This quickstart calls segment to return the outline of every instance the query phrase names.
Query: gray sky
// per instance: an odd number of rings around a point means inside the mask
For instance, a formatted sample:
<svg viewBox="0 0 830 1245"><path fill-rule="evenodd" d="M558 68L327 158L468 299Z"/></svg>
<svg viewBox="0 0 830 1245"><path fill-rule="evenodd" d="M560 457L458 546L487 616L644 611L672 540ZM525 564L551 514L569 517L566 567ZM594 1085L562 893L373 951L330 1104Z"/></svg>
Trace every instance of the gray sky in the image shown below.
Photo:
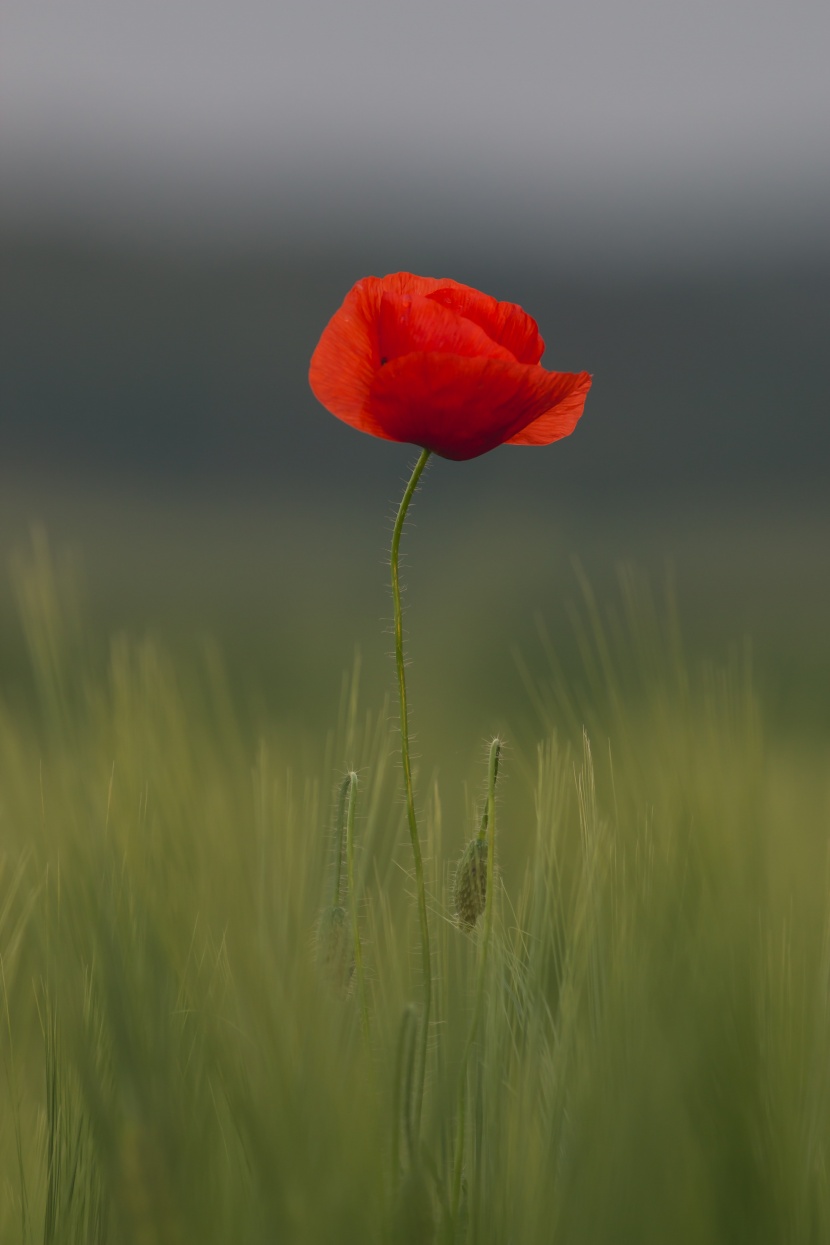
<svg viewBox="0 0 830 1245"><path fill-rule="evenodd" d="M826 221L830 215L830 4L825 0L569 0L565 4L456 0L112 0L3 0L0 17L0 210L6 217L67 218L135 230L338 238L362 232L445 234L448 240L481 235L593 254L684 251L830 248Z"/></svg>

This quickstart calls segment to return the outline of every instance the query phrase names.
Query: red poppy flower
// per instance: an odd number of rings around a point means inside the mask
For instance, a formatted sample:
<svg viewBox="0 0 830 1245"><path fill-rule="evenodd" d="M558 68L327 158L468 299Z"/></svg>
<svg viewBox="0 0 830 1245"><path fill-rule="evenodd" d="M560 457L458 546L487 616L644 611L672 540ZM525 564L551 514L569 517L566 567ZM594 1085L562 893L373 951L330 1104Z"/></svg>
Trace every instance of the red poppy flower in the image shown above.
<svg viewBox="0 0 830 1245"><path fill-rule="evenodd" d="M382 278L368 277L356 283L325 329L312 357L309 378L313 393L332 414L363 432L394 441L412 443L450 459L465 461L503 444L545 445L570 434L581 416L591 381L589 373L553 373L538 365L545 347L534 320L515 304L506 303L454 281L397 273Z"/></svg>

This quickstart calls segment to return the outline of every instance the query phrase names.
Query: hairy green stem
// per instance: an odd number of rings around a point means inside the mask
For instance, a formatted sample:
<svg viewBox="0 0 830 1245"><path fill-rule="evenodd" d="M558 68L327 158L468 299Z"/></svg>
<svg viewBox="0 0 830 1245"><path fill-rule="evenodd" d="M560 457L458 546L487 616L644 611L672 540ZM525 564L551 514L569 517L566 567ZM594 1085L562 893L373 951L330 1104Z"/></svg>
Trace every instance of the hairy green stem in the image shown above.
<svg viewBox="0 0 830 1245"><path fill-rule="evenodd" d="M339 907L341 898L341 883L346 807L346 802L351 786L351 774L347 774L342 781L338 795L335 829L335 852L333 882L333 907Z"/></svg>
<svg viewBox="0 0 830 1245"><path fill-rule="evenodd" d="M483 812L477 837L481 842L485 839L490 818L490 809L491 797L494 798L495 788L498 778L501 745L499 739L494 739L491 745L491 753L488 764L492 769L492 774L488 771L488 798Z"/></svg>
<svg viewBox="0 0 830 1245"><path fill-rule="evenodd" d="M423 989L423 1009L414 1104L415 1134L419 1134L425 1084L432 988L430 943L422 856L416 818L411 770L401 602L399 576L399 548L402 531L407 512L419 480L430 456L430 451L424 449L419 457L405 490L394 525L391 548L391 574L394 609L395 649L400 705L401 750L406 799L408 825L413 855L421 938Z"/></svg>
<svg viewBox="0 0 830 1245"><path fill-rule="evenodd" d="M484 998L488 956L492 933L494 905L495 839L495 792L502 742L496 737L490 745L488 769L488 788L486 809L479 835L486 829L488 842L487 870L485 896L484 924L480 949L473 1016L462 1059L459 1083L457 1115L457 1134L452 1188L451 1219L453 1233L457 1223L462 1183L467 1101L467 1081L469 1060L479 1027Z"/></svg>

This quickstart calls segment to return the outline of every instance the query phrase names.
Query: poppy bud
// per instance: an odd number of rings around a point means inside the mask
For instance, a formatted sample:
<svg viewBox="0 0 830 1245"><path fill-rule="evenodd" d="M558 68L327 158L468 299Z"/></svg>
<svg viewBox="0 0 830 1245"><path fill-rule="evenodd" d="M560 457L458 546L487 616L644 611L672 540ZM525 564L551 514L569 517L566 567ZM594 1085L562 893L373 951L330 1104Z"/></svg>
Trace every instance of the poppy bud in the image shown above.
<svg viewBox="0 0 830 1245"><path fill-rule="evenodd" d="M454 883L454 902L456 914L460 924L469 929L473 928L485 909L486 897L488 847L486 839L477 837L468 843L457 866Z"/></svg>

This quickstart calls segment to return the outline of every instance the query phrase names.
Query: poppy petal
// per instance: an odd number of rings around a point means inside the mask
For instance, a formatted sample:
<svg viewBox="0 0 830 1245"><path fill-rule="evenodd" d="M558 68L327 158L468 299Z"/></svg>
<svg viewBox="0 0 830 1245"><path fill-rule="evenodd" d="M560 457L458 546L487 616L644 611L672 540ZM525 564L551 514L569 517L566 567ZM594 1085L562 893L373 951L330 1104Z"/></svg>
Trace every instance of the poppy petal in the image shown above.
<svg viewBox="0 0 830 1245"><path fill-rule="evenodd" d="M378 318L378 338L381 366L398 357L416 352L436 352L472 358L479 357L499 358L515 362L515 356L498 344L478 325L427 297L419 294L400 294L384 291L381 299Z"/></svg>
<svg viewBox="0 0 830 1245"><path fill-rule="evenodd" d="M448 459L463 460L475 457L520 434L527 426L544 416L552 417L556 407L567 402L574 390L584 384L583 374L553 373L545 369L494 358L467 358L439 353L415 353L395 359L377 372L365 414L387 439L418 444ZM552 439L566 433L556 430ZM568 415L572 430L576 420Z"/></svg>
<svg viewBox="0 0 830 1245"><path fill-rule="evenodd" d="M409 273L395 273L382 278L366 277L354 285L325 329L312 356L309 372L309 383L316 397L331 413L360 431L390 439L366 408L373 380L382 360L379 338L380 311L384 297L424 296L458 284L450 280L419 277ZM492 339L482 333L480 354L492 354ZM464 329L454 328L455 343L443 349L454 350ZM436 348L437 340L433 335L434 345L425 339L419 346ZM438 328L437 318L431 322ZM412 352L414 343L406 348Z"/></svg>
<svg viewBox="0 0 830 1245"><path fill-rule="evenodd" d="M541 358L545 348L535 320L516 304L500 301L467 286L445 283L427 295L430 299L456 312L477 325L494 341L506 349L521 363L537 364Z"/></svg>
<svg viewBox="0 0 830 1245"><path fill-rule="evenodd" d="M376 278L367 278L354 286L326 327L312 356L309 372L309 383L316 397L331 413L359 430L382 437L386 435L365 411L373 380L380 365L377 325L378 311L383 292L382 283Z"/></svg>
<svg viewBox="0 0 830 1245"><path fill-rule="evenodd" d="M539 333L536 321L517 304L502 302L478 290L448 278L439 279L422 277L406 272L387 275L379 280L383 290L390 293L423 295L477 324L492 340L506 349L521 363L537 364L544 353L544 342Z"/></svg>
<svg viewBox="0 0 830 1245"><path fill-rule="evenodd" d="M592 376L587 373L581 373L574 376L575 383L572 389L553 407L507 440L507 444L531 446L547 445L572 433L583 412L586 398L592 382Z"/></svg>
<svg viewBox="0 0 830 1245"><path fill-rule="evenodd" d="M370 282L377 282L378 287L383 291L398 294L417 294L428 296L441 289L468 289L448 277L438 279L419 276L408 272L400 272L387 275L381 278L366 278Z"/></svg>

